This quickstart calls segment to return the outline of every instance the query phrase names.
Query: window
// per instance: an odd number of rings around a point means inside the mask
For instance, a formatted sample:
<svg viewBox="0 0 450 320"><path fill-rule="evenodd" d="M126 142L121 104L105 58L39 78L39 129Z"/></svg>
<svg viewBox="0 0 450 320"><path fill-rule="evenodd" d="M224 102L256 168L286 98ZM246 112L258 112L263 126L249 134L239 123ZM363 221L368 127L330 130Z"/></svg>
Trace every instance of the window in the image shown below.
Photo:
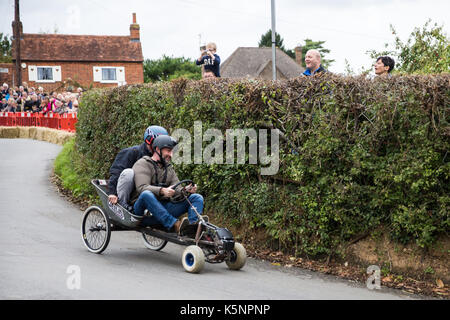
<svg viewBox="0 0 450 320"><path fill-rule="evenodd" d="M115 81L117 80L116 73L116 69L114 68L102 68L102 81Z"/></svg>
<svg viewBox="0 0 450 320"><path fill-rule="evenodd" d="M53 81L53 68L49 67L38 67L37 70L37 80L39 81L46 80Z"/></svg>
<svg viewBox="0 0 450 320"><path fill-rule="evenodd" d="M125 83L125 67L102 66L94 66L93 69L93 74L94 82L109 83L116 83L119 85Z"/></svg>
<svg viewBox="0 0 450 320"><path fill-rule="evenodd" d="M43 66L29 65L28 68L28 80L31 81L39 82L44 83L53 83L61 81L62 74L61 70L61 66Z"/></svg>

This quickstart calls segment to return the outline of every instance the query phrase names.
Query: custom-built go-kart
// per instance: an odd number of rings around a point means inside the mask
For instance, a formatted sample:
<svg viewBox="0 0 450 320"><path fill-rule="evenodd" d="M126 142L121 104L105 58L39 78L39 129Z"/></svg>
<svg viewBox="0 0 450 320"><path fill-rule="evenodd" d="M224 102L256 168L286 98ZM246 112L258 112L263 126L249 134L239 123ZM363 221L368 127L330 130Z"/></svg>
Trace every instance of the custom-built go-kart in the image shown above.
<svg viewBox="0 0 450 320"><path fill-rule="evenodd" d="M81 229L83 242L90 252L101 253L108 247L112 231L136 231L142 233L143 240L146 247L152 250L158 251L164 248L168 242L187 246L182 255L182 265L186 271L194 273L200 272L204 266L205 261L209 263L218 263L225 262L230 269L239 270L244 266L247 258L245 248L239 243L235 242L232 234L228 229L218 227L212 224L199 214L194 206L190 203L188 198L189 194L186 189L187 185L195 184L190 180L182 180L171 188L181 188L179 196L171 199L172 202L188 201L198 216L198 223L183 228L179 234L175 232L169 232L161 225L155 225L144 227L140 225L144 216L152 216L148 211L142 216L135 215L118 204L113 204L108 201L107 188L107 181L96 179L90 181L94 186L104 206L90 206L84 213Z"/></svg>

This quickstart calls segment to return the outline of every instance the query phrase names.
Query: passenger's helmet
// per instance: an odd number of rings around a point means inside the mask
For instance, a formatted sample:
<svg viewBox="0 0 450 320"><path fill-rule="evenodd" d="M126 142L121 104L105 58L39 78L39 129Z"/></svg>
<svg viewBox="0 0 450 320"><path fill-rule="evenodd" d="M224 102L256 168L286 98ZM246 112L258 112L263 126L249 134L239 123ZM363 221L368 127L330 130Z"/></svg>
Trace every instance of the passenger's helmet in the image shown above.
<svg viewBox="0 0 450 320"><path fill-rule="evenodd" d="M160 135L153 140L152 147L155 152L156 152L156 147L158 147L160 151L161 150L164 148L168 148L173 149L178 143L174 138L168 135Z"/></svg>
<svg viewBox="0 0 450 320"><path fill-rule="evenodd" d="M152 146L152 143L155 138L160 135L168 135L168 133L166 129L160 126L152 125L153 126L149 126L145 131L144 135L144 139L145 143L151 146Z"/></svg>

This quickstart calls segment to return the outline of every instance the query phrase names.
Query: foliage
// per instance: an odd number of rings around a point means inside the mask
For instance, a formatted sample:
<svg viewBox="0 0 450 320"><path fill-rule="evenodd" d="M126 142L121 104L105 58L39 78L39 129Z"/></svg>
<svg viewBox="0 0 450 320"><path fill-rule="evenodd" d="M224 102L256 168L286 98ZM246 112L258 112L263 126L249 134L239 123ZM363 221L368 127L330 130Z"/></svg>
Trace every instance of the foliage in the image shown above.
<svg viewBox="0 0 450 320"><path fill-rule="evenodd" d="M336 253L342 245L383 225L389 228L392 238L403 243L414 242L425 248L431 247L437 237L450 231L450 172L449 75L429 76L396 76L371 80L361 77L340 77L329 73L318 77L302 77L287 81L241 80L221 79L214 82L178 80L141 85L132 85L106 90L94 89L85 94L79 107L74 166L86 178L108 178L109 167L120 149L140 143L145 129L150 124L162 125L172 132L178 128L185 128L193 136L194 121L201 121L203 134L209 127L219 129L222 133L231 128L277 128L281 131L279 172L273 176L260 176L260 165L242 164L175 164L180 179L191 178L198 184L205 199L206 211L224 221L228 226L244 230L243 239L261 230L268 241L279 249L300 254L318 255Z"/></svg>
<svg viewBox="0 0 450 320"><path fill-rule="evenodd" d="M275 46L290 56L295 59L295 53L291 50L287 50L283 44L284 40L283 39L279 33L275 32ZM258 47L272 47L272 31L270 28L266 33L262 35L260 40L258 44Z"/></svg>
<svg viewBox="0 0 450 320"><path fill-rule="evenodd" d="M306 57L306 52L311 49L315 49L319 51L321 55L321 63L323 67L327 69L335 60L329 59L325 59L325 55L330 53L330 50L325 48L322 46L326 41L314 41L310 39L304 39L305 43L302 46L302 66L306 67L304 59L305 55ZM295 49L286 49L283 43L284 39L275 31L275 44L278 48L284 52L292 58L295 59ZM272 47L272 33L270 28L266 33L262 35L260 40L258 44L259 47Z"/></svg>
<svg viewBox="0 0 450 320"><path fill-rule="evenodd" d="M12 62L12 37L7 35L5 35L2 33L0 33L0 62Z"/></svg>
<svg viewBox="0 0 450 320"><path fill-rule="evenodd" d="M80 198L91 198L92 194L89 193L90 179L84 172L80 166L78 154L75 150L75 139L73 138L64 144L62 151L58 155L54 163L54 172L61 180L64 188L72 191L73 195Z"/></svg>
<svg viewBox="0 0 450 320"><path fill-rule="evenodd" d="M443 30L443 26L438 26L437 24L431 25L431 20L428 20L422 28L415 28L406 43L401 40L393 26L391 25L391 31L395 36L394 49L389 50L389 44L385 44L386 50L379 52L372 50L368 52L371 58L375 60L378 56L388 55L392 56L396 61L395 71L413 74L444 73L448 73L450 69L450 52L449 39Z"/></svg>
<svg viewBox="0 0 450 320"><path fill-rule="evenodd" d="M152 60L146 59L144 62L144 82L148 82L163 81L172 80L178 78L183 77L187 79L201 79L201 68L195 64L195 62L190 60L183 57L178 58L170 57L165 55L161 58L156 60Z"/></svg>

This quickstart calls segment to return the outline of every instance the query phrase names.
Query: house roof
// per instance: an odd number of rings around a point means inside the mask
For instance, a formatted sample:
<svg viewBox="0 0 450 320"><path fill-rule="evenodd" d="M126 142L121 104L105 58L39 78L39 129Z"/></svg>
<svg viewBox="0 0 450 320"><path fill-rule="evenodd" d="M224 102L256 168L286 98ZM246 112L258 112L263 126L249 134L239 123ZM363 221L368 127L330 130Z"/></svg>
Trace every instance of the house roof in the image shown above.
<svg viewBox="0 0 450 320"><path fill-rule="evenodd" d="M222 77L234 78L249 77L258 77L268 64L271 64L272 60L272 48L268 47L238 47L232 54L232 55L223 62L220 67ZM302 66L298 65L294 60L277 47L276 52L276 68L287 78L292 78L300 76L305 70Z"/></svg>
<svg viewBox="0 0 450 320"><path fill-rule="evenodd" d="M141 44L139 41L131 41L130 36L108 36L86 35L45 34L28 34L24 33L21 42L21 60L49 61L97 61L112 62L116 61L125 62L142 62L143 58ZM15 57L15 46L13 46L13 51L12 56Z"/></svg>

